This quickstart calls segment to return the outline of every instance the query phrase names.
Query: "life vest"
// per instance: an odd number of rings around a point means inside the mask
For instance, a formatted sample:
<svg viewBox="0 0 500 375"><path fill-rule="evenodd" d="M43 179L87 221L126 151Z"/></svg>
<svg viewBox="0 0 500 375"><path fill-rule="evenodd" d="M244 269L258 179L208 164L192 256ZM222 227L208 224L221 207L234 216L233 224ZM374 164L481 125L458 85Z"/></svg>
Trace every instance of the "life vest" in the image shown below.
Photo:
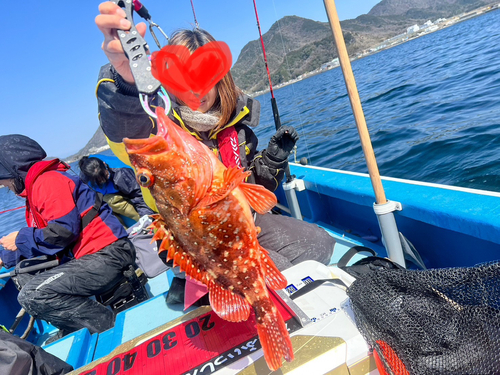
<svg viewBox="0 0 500 375"><path fill-rule="evenodd" d="M30 203L33 197L32 192L34 183L39 176L48 171L67 171L71 167L58 159L54 159L47 161L42 161L35 163L29 170L25 182L25 191L20 194L20 196L26 198L26 221L29 227L35 227L41 229L46 227L47 223L37 211L32 209Z"/></svg>
<svg viewBox="0 0 500 375"><path fill-rule="evenodd" d="M217 133L217 140L219 148L219 153L223 164L228 168L233 167L237 167L242 168L242 163L241 163L239 147L238 136L237 132L233 125Z"/></svg>
<svg viewBox="0 0 500 375"><path fill-rule="evenodd" d="M41 229L45 228L47 226L47 222L43 218L37 210L32 209L30 203L33 197L32 192L34 184L37 178L47 171L59 171L64 172L70 169L70 166L57 158L52 160L38 162L29 169L25 182L25 191L19 195L26 199L26 221L29 227L35 227ZM96 192L96 201L93 207L82 216L82 229L86 227L98 214L102 201L102 195Z"/></svg>

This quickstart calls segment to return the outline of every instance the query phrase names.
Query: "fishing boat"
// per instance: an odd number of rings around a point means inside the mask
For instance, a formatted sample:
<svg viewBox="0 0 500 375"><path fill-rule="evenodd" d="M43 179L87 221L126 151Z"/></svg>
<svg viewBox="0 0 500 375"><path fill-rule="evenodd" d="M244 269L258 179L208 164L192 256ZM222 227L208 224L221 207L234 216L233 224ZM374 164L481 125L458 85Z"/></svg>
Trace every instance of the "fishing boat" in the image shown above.
<svg viewBox="0 0 500 375"><path fill-rule="evenodd" d="M321 226L337 241L329 266L309 261L284 270L289 286L273 294L273 298L285 320L291 336L296 359L283 365L275 374L375 374L385 372L378 356L359 329L347 290L357 280L344 268L372 255L390 259L401 267L428 269L471 266L497 260L500 249L500 193L384 177L379 176L360 107L359 97L350 94L356 91L333 1L325 0L361 139L370 173L364 174L291 163L287 180L277 191L278 211ZM147 300L134 302L135 295L125 296L127 308L117 309L115 327L99 334L92 334L85 328L52 342L46 342L58 330L46 322L20 315L21 308L16 301L17 291L8 277L0 278L0 323L14 322L10 330L72 365L76 374L88 375L111 374L269 374L252 318L248 322L232 323L222 320L207 306L191 307L184 311L183 305L172 305L165 302L174 275L170 269L146 281ZM124 166L117 158L98 155L112 167ZM12 270L1 269L0 276Z"/></svg>
<svg viewBox="0 0 500 375"><path fill-rule="evenodd" d="M329 267L309 261L284 271L290 286L274 297L290 330L296 358L292 363L284 363L281 372L286 373L344 373L359 374L378 373L372 351L356 327L344 286L327 282L297 298L289 299L313 281L339 279L348 286L354 278L337 267L340 258L352 248L369 248L381 257L387 256L377 218L373 211L374 196L369 175L291 163L291 172L297 176L297 198L304 219L324 227L338 241ZM47 345L43 343L58 330L44 321L36 321L27 339L72 365L76 374L235 374L259 374L268 373L252 322L228 323L217 317L207 305L183 311L183 305L169 306L164 302L174 274L169 270L147 281L148 299L117 314L115 327L100 334L91 334L85 328ZM426 267L432 268L473 266L478 263L495 260L500 249L500 194L492 192L382 177L386 193L403 204L397 215L398 228L418 251ZM0 322L14 322L21 308L16 301L17 290L9 279L0 279L2 287L0 294ZM14 333L20 336L27 328L30 320L26 316L17 326ZM113 157L99 156L114 168L122 166L121 162ZM372 253L356 252L351 263ZM280 188L277 193L280 202L286 202L284 189ZM166 344L173 338L171 350ZM221 345L214 348L209 345L214 342ZM284 203L282 210L289 209Z"/></svg>

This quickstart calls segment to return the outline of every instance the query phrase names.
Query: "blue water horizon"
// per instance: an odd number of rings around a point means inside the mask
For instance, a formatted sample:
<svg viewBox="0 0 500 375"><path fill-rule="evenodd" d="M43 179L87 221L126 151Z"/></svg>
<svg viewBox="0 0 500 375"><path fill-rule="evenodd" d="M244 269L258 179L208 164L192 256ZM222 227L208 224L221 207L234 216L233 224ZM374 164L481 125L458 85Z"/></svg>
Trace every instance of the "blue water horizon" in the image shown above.
<svg viewBox="0 0 500 375"><path fill-rule="evenodd" d="M381 175L500 192L500 174L497 167L500 144L500 104L496 95L500 87L500 31L497 26L500 21L500 11L496 10L352 62L352 66L373 146ZM310 165L366 173L367 169L341 69L336 68L274 91L283 124L295 126L301 137L297 144L297 160L306 156ZM257 97L262 106L260 125L254 129L259 139L259 149L264 149L275 131L269 93ZM0 214L0 237L26 226L23 209ZM24 205L24 200L16 196L5 188L0 188L0 212Z"/></svg>

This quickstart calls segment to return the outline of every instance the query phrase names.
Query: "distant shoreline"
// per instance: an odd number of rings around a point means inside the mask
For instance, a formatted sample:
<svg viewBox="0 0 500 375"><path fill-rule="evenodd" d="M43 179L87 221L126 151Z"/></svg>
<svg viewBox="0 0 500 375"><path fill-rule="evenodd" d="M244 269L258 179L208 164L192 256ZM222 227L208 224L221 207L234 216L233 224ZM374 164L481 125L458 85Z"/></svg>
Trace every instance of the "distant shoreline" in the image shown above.
<svg viewBox="0 0 500 375"><path fill-rule="evenodd" d="M384 46L391 38L370 49L375 51L371 52L361 53L355 56L350 58L350 62L370 56L399 45L418 38L449 27L461 22L471 19L489 12L491 11L500 9L500 3L494 4L493 2L492 4L481 7L467 13L464 13L460 15L451 17L440 23L437 28L429 30L425 29L421 32L416 32L411 34L404 40ZM310 72L304 73L298 77L283 83L273 86L273 91L277 90L281 88L303 80L339 67L341 65L337 63L337 64L325 69L319 68ZM267 89L247 94L253 98L270 92L269 87Z"/></svg>

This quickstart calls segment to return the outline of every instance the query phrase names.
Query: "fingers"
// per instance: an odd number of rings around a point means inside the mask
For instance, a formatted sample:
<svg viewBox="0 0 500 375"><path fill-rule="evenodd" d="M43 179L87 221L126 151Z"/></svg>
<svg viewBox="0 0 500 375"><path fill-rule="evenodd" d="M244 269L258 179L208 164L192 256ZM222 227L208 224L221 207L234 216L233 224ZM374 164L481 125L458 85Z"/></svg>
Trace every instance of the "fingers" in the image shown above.
<svg viewBox="0 0 500 375"><path fill-rule="evenodd" d="M102 49L103 49L105 53L116 54L123 54L123 59L126 59L126 55L125 57L124 52L121 42L117 39L112 39L114 40L106 40L103 42Z"/></svg>
<svg viewBox="0 0 500 375"><path fill-rule="evenodd" d="M125 19L126 15L124 10L114 3L112 2L106 2L100 4L99 8L100 14L95 18L95 22L97 26L106 37L110 37L114 36L114 30L118 29L125 30L129 30L131 26L131 22Z"/></svg>
<svg viewBox="0 0 500 375"><path fill-rule="evenodd" d="M136 27L137 30L144 39L147 29L147 25L143 22L140 23L136 25Z"/></svg>
<svg viewBox="0 0 500 375"><path fill-rule="evenodd" d="M299 139L299 137L298 133L293 126L283 126L281 127L280 127L272 138L272 139L276 140L281 139L286 136L287 137L291 139L295 142Z"/></svg>

